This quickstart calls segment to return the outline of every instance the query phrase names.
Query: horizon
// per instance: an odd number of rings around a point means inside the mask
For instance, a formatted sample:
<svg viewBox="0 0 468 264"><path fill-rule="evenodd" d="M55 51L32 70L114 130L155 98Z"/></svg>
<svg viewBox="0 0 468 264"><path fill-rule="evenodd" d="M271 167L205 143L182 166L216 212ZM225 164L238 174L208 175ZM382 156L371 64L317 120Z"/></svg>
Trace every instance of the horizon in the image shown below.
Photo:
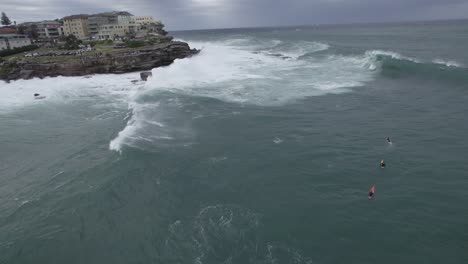
<svg viewBox="0 0 468 264"><path fill-rule="evenodd" d="M411 20L393 21L371 22L361 22L339 23L317 24L307 24L285 25L279 25L257 26L234 27L216 28L198 28L192 29L172 30L169 31L174 32L197 31L223 30L249 29L258 29L281 28L308 27L316 27L339 26L355 26L378 25L383 25L381 26L390 25L410 24L427 23L432 23L453 22L460 21L460 22L464 21L468 22L468 18L456 18L452 19L446 19L424 20Z"/></svg>
<svg viewBox="0 0 468 264"><path fill-rule="evenodd" d="M421 21L460 20L468 19L468 0L448 0L441 3L437 0L429 0L422 3L418 0L344 0L299 0L283 1L257 0L250 2L243 0L181 0L167 1L159 0L155 2L148 0L138 0L131 3L124 0L116 0L112 1L102 0L97 4L90 0L86 0L79 3L71 1L57 3L52 0L26 0L19 5L14 0L3 0L1 12L5 12L11 20L20 23L33 21L52 20L75 14L91 14L114 11L127 11L134 15L141 16L151 16L155 19L163 22L168 30L175 31L235 28L279 27L287 26L308 25L391 23Z"/></svg>

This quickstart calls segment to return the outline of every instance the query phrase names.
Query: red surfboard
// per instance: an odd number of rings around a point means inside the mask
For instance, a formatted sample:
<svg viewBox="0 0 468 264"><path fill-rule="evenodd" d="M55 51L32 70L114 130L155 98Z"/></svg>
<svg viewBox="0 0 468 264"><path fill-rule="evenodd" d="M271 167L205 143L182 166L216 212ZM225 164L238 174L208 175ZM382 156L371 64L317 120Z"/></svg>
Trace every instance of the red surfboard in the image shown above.
<svg viewBox="0 0 468 264"><path fill-rule="evenodd" d="M370 200L374 198L375 192L375 185L373 185L370 190L368 195L368 199Z"/></svg>

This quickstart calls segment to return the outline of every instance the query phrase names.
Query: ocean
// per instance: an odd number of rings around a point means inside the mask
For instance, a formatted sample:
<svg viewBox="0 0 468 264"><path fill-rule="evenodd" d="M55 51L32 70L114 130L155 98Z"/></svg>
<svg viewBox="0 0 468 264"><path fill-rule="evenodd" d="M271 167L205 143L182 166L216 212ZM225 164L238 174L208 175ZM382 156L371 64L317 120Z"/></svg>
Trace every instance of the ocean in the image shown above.
<svg viewBox="0 0 468 264"><path fill-rule="evenodd" d="M138 73L51 78L0 82L0 263L113 263L274 264L393 263L468 263L468 51L468 20L392 24L310 26L171 32L176 37L203 51L192 58L179 60L167 67L153 69L153 77L146 82L131 82L140 78ZM375 199L368 200L368 191L375 184ZM44 100L34 100L34 92L46 96ZM383 170L378 164L383 158L387 165Z"/></svg>

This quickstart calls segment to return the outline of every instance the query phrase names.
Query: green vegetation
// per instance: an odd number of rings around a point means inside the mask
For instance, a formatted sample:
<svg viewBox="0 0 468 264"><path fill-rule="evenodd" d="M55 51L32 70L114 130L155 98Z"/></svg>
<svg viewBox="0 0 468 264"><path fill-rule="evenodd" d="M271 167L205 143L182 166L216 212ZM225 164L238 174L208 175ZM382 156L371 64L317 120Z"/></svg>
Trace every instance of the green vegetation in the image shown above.
<svg viewBox="0 0 468 264"><path fill-rule="evenodd" d="M7 26L11 24L12 23L8 17L5 13L6 12L2 12L1 15L1 24Z"/></svg>
<svg viewBox="0 0 468 264"><path fill-rule="evenodd" d="M113 45L113 41L109 39L108 40L94 41L88 43L93 47L104 46L108 46Z"/></svg>
<svg viewBox="0 0 468 264"><path fill-rule="evenodd" d="M77 37L73 35L69 35L65 38L65 42L64 49L69 50L71 50L78 49L80 44L83 42L77 38Z"/></svg>
<svg viewBox="0 0 468 264"><path fill-rule="evenodd" d="M27 27L23 25L19 25L18 27L17 25L17 33L20 34L26 34Z"/></svg>
<svg viewBox="0 0 468 264"><path fill-rule="evenodd" d="M145 46L145 42L143 41L130 40L126 42L127 46L130 48L137 48Z"/></svg>
<svg viewBox="0 0 468 264"><path fill-rule="evenodd" d="M38 49L38 46L34 45L27 45L29 46L25 46L17 48L5 50L0 51L0 57L4 57L20 53L28 51L30 51Z"/></svg>
<svg viewBox="0 0 468 264"><path fill-rule="evenodd" d="M33 39L37 40L39 37L38 28L37 30L37 25L35 24L33 24L30 28L28 32L28 33Z"/></svg>
<svg viewBox="0 0 468 264"><path fill-rule="evenodd" d="M0 66L0 76L1 78L5 78L9 73L17 67L16 62L11 62L9 63L4 63L4 65L2 66Z"/></svg>

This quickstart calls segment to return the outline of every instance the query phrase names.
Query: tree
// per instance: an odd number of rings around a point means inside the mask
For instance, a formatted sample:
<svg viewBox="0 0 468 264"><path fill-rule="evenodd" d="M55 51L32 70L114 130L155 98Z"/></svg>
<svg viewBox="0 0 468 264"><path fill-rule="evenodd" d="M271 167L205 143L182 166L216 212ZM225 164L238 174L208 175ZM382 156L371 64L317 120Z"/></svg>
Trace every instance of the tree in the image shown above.
<svg viewBox="0 0 468 264"><path fill-rule="evenodd" d="M23 35L27 33L26 30L27 30L26 26L22 25L19 25L17 28L18 35L19 34Z"/></svg>
<svg viewBox="0 0 468 264"><path fill-rule="evenodd" d="M37 38L38 40L39 35L37 26L38 25L34 24L32 26L31 24L30 31L30 35L32 38L36 40Z"/></svg>
<svg viewBox="0 0 468 264"><path fill-rule="evenodd" d="M11 22L7 15L3 12L1 14L1 24L7 26L11 24Z"/></svg>
<svg viewBox="0 0 468 264"><path fill-rule="evenodd" d="M80 44L81 44L81 41L72 34L70 35L68 35L65 39L65 43L64 48L68 50L78 49Z"/></svg>

